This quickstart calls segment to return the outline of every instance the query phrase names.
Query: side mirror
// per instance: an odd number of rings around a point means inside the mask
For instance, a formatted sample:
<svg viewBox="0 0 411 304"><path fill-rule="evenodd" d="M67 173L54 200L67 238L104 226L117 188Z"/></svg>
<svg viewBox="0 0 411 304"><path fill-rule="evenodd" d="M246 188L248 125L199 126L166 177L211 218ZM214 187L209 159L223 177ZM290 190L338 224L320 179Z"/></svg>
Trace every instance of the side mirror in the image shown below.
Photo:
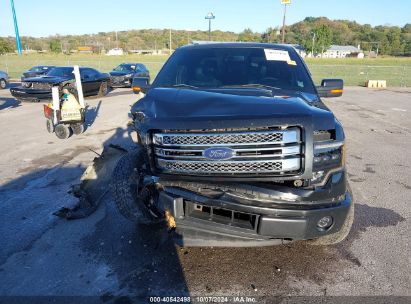
<svg viewBox="0 0 411 304"><path fill-rule="evenodd" d="M145 77L134 77L132 83L132 89L135 94L137 94L141 92L145 94L149 89L150 88L149 79Z"/></svg>
<svg viewBox="0 0 411 304"><path fill-rule="evenodd" d="M317 91L319 96L322 97L329 97L327 98L334 97L338 97L342 96L344 83L342 79L323 79L321 82L321 86L317 86Z"/></svg>

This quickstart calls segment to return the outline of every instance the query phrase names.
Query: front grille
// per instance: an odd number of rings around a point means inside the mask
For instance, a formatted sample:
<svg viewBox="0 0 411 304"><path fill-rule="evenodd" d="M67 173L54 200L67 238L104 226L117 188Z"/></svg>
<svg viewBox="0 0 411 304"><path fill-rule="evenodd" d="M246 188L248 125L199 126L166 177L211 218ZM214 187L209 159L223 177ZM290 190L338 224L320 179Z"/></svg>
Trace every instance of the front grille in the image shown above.
<svg viewBox="0 0 411 304"><path fill-rule="evenodd" d="M40 90L51 90L51 85L50 83L40 82L32 82L32 86L31 84L30 88Z"/></svg>
<svg viewBox="0 0 411 304"><path fill-rule="evenodd" d="M125 78L124 76L112 76L111 79L112 84L118 84L124 82Z"/></svg>
<svg viewBox="0 0 411 304"><path fill-rule="evenodd" d="M187 133L153 133L155 163L157 168L164 173L197 175L228 175L232 174L251 175L281 175L287 173L294 173L301 170L302 156L302 146L300 129L296 127L291 128L259 131L239 132ZM215 159L209 149L219 153L228 151L227 157Z"/></svg>

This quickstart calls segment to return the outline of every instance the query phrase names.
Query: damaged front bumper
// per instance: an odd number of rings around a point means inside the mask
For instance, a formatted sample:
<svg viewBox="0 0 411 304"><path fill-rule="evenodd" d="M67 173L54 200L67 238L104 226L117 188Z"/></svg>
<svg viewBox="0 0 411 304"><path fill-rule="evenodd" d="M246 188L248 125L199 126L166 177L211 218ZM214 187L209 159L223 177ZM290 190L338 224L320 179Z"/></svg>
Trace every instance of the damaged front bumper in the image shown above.
<svg viewBox="0 0 411 304"><path fill-rule="evenodd" d="M132 81L132 77L118 76L111 76L111 87L116 88L120 88L131 87Z"/></svg>
<svg viewBox="0 0 411 304"><path fill-rule="evenodd" d="M285 243L291 241L313 239L337 232L341 229L347 216L352 200L352 194L347 190L344 171L335 174L323 188L311 189L294 188L269 184L257 184L253 185L237 184L223 184L179 182L160 180L163 190L159 196L159 208L170 213L174 218L176 226L174 236L176 243L182 246L216 246L239 247L272 245ZM331 218L332 222L328 227L322 228L317 224L324 218Z"/></svg>

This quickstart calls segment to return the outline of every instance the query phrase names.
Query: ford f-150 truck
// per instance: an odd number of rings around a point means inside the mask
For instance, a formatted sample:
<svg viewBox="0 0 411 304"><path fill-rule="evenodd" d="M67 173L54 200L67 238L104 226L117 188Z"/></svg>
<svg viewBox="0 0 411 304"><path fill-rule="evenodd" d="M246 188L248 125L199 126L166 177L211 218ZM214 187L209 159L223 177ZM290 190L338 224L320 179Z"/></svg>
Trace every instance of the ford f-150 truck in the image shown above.
<svg viewBox="0 0 411 304"><path fill-rule="evenodd" d="M320 98L341 96L344 82L339 79L324 79L319 87L315 86L305 63L291 46L253 43L212 43L186 46L177 49L165 64L151 85L144 79L136 84L145 95L131 107L137 147L120 160L114 173L112 183L113 195L120 212L129 219L144 223L165 221L178 244L185 246L259 246L279 244L299 240L306 240L313 244L335 244L345 239L349 232L354 218L354 206L345 168L345 140L342 125Z"/></svg>

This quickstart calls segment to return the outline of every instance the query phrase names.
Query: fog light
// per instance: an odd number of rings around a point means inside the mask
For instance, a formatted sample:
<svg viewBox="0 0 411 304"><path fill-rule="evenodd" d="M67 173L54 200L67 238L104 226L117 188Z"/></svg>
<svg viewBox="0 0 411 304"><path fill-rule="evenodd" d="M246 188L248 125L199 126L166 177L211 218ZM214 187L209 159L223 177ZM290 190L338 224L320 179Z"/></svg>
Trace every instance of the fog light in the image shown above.
<svg viewBox="0 0 411 304"><path fill-rule="evenodd" d="M320 156L315 156L313 160L314 163L318 163L322 161L322 157Z"/></svg>
<svg viewBox="0 0 411 304"><path fill-rule="evenodd" d="M322 218L317 222L317 227L321 229L325 229L329 228L333 224L333 220L331 216L326 216Z"/></svg>
<svg viewBox="0 0 411 304"><path fill-rule="evenodd" d="M297 187L301 187L303 185L303 181L301 180L295 180L294 182L294 186Z"/></svg>
<svg viewBox="0 0 411 304"><path fill-rule="evenodd" d="M333 160L336 160L340 158L340 153L334 153L331 155L331 159Z"/></svg>
<svg viewBox="0 0 411 304"><path fill-rule="evenodd" d="M321 180L324 175L324 171L316 171L318 172L313 172L312 178L312 182L316 182L320 180Z"/></svg>

